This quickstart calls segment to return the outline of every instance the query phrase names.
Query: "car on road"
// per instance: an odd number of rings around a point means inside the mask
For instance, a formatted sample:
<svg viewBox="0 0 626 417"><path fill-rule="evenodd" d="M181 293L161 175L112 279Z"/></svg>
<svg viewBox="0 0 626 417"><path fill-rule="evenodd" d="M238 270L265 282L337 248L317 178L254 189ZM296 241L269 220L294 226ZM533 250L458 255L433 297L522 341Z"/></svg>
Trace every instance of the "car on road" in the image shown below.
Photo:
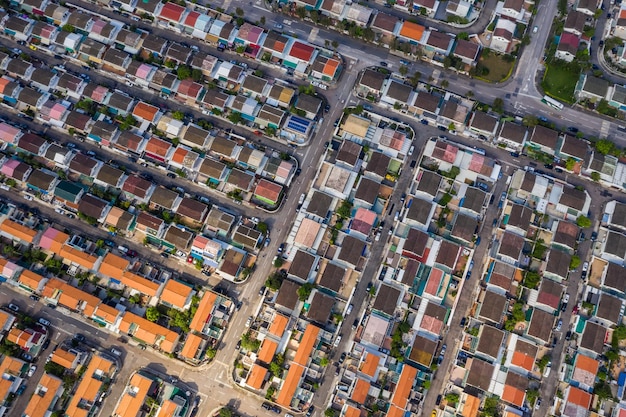
<svg viewBox="0 0 626 417"><path fill-rule="evenodd" d="M11 302L8 306L8 309L17 313L20 310L18 306L12 303Z"/></svg>
<svg viewBox="0 0 626 417"><path fill-rule="evenodd" d="M341 354L339 360L339 364L343 364L344 360L345 361L347 354L348 353L344 352L342 353Z"/></svg>
<svg viewBox="0 0 626 417"><path fill-rule="evenodd" d="M263 296L265 292L266 288L265 286L262 286L259 291L259 296Z"/></svg>
<svg viewBox="0 0 626 417"><path fill-rule="evenodd" d="M411 62L407 60L401 59L400 62L402 65L409 66L411 65Z"/></svg>
<svg viewBox="0 0 626 417"><path fill-rule="evenodd" d="M269 245L271 241L271 240L268 236L264 241L264 248L267 248Z"/></svg>
<svg viewBox="0 0 626 417"><path fill-rule="evenodd" d="M245 324L245 327L250 327L250 326L252 322L253 318L251 315L247 320Z"/></svg>
<svg viewBox="0 0 626 417"><path fill-rule="evenodd" d="M582 272L587 272L588 270L589 263L586 260L583 264L582 268Z"/></svg>
<svg viewBox="0 0 626 417"><path fill-rule="evenodd" d="M47 327L51 326L51 324L49 320L43 318L39 318L38 321L38 323L42 325Z"/></svg>
<svg viewBox="0 0 626 417"><path fill-rule="evenodd" d="M329 104L326 104L324 108L325 113L328 113L329 112L331 107L330 106Z"/></svg>
<svg viewBox="0 0 626 417"><path fill-rule="evenodd" d="M85 336L79 333L77 333L76 335L75 333L74 340L76 340L78 342L84 343L86 340Z"/></svg>
<svg viewBox="0 0 626 417"><path fill-rule="evenodd" d="M27 353L22 353L21 356L24 360L29 362L33 360L33 356Z"/></svg>
<svg viewBox="0 0 626 417"><path fill-rule="evenodd" d="M28 377L32 377L35 373L37 369L37 366L35 365L31 365L28 372Z"/></svg>
<svg viewBox="0 0 626 417"><path fill-rule="evenodd" d="M32 300L35 301L39 301L40 297L36 295L32 294L28 297Z"/></svg>
<svg viewBox="0 0 626 417"><path fill-rule="evenodd" d="M278 248L277 252L280 254L282 254L285 248L285 243L281 243Z"/></svg>
<svg viewBox="0 0 626 417"><path fill-rule="evenodd" d="M567 131L571 133L575 134L579 132L579 129L577 127L571 126L567 128Z"/></svg>
<svg viewBox="0 0 626 417"><path fill-rule="evenodd" d="M167 177L174 179L176 178L176 174L171 172L169 172L165 175L167 175Z"/></svg>
<svg viewBox="0 0 626 417"><path fill-rule="evenodd" d="M315 408L312 404L307 411L305 415L307 417L311 417L311 416L313 413L315 409Z"/></svg>
<svg viewBox="0 0 626 417"><path fill-rule="evenodd" d="M138 255L138 253L134 250L129 250L126 252L126 256L132 258L137 257Z"/></svg>
<svg viewBox="0 0 626 417"><path fill-rule="evenodd" d="M160 255L162 257L167 259L168 257L169 259L169 253L165 252L161 252Z"/></svg>
<svg viewBox="0 0 626 417"><path fill-rule="evenodd" d="M556 173L563 173L564 171L564 170L558 167L556 167L555 170Z"/></svg>
<svg viewBox="0 0 626 417"><path fill-rule="evenodd" d="M237 344L236 345L236 350L239 350L241 346L241 340L238 340Z"/></svg>
<svg viewBox="0 0 626 417"><path fill-rule="evenodd" d="M594 241L596 240L598 236L597 232L592 232L591 236L591 240Z"/></svg>
<svg viewBox="0 0 626 417"><path fill-rule="evenodd" d="M70 219L74 219L77 217L74 214L70 213L66 213L66 216Z"/></svg>
<svg viewBox="0 0 626 417"><path fill-rule="evenodd" d="M563 303L567 304L569 301L570 297L569 293L566 293L563 298Z"/></svg>
<svg viewBox="0 0 626 417"><path fill-rule="evenodd" d="M24 199L28 201L32 201L33 199L33 197L31 195L27 194L26 193L23 197Z"/></svg>
<svg viewBox="0 0 626 417"><path fill-rule="evenodd" d="M437 396L436 401L436 406L439 406L441 402L442 398L442 395L441 394Z"/></svg>
<svg viewBox="0 0 626 417"><path fill-rule="evenodd" d="M120 357L122 354L122 352L116 348L114 347L113 346L110 350L112 354L118 357Z"/></svg>
<svg viewBox="0 0 626 417"><path fill-rule="evenodd" d="M460 322L460 326L463 327L464 327L467 321L467 318L466 317L462 317L461 321Z"/></svg>
<svg viewBox="0 0 626 417"><path fill-rule="evenodd" d="M277 414L279 414L283 411L277 406L272 406L271 411Z"/></svg>
<svg viewBox="0 0 626 417"><path fill-rule="evenodd" d="M272 406L270 403L266 402L262 403L262 408L266 410L271 410Z"/></svg>
<svg viewBox="0 0 626 417"><path fill-rule="evenodd" d="M356 330L356 329L358 326L358 319L355 319L353 322L352 326L352 330Z"/></svg>
<svg viewBox="0 0 626 417"><path fill-rule="evenodd" d="M557 325L555 329L555 331L559 332L560 331L561 331L562 326L563 322L562 319L559 319L557 323Z"/></svg>
<svg viewBox="0 0 626 417"><path fill-rule="evenodd" d="M534 26L533 29L534 30L531 32L536 33L538 32L538 26Z"/></svg>
<svg viewBox="0 0 626 417"><path fill-rule="evenodd" d="M535 403L535 410L538 410L540 408L541 404L541 398L538 398Z"/></svg>
<svg viewBox="0 0 626 417"><path fill-rule="evenodd" d="M384 61L380 61L380 66L384 67L388 67L388 63Z"/></svg>
<svg viewBox="0 0 626 417"><path fill-rule="evenodd" d="M42 347L42 351L47 349L49 347L50 343L50 339L48 337L44 343L43 343Z"/></svg>

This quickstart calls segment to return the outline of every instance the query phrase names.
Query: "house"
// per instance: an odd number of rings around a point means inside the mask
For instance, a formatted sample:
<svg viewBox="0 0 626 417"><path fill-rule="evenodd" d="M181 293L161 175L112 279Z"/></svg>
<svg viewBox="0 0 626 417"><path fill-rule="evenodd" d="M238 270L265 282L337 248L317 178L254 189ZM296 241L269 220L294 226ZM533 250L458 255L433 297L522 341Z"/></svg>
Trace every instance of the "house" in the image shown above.
<svg viewBox="0 0 626 417"><path fill-rule="evenodd" d="M148 345L153 345L157 347L162 351L168 353L173 353L177 346L180 335L173 331L145 319L130 312L126 312L122 317L118 327L120 333L127 334L143 342Z"/></svg>
<svg viewBox="0 0 626 417"><path fill-rule="evenodd" d="M444 101L443 105L441 106L437 116L437 122L448 129L452 128L458 131L463 131L465 127L470 110L468 106L460 102L453 99L449 99Z"/></svg>
<svg viewBox="0 0 626 417"><path fill-rule="evenodd" d="M477 358L472 361L465 383L469 386L488 393L495 368L495 365Z"/></svg>
<svg viewBox="0 0 626 417"><path fill-rule="evenodd" d="M68 24L74 27L74 31L84 36L88 36L91 31L96 16L89 13L85 13L79 10L75 10L70 13L67 23Z"/></svg>
<svg viewBox="0 0 626 417"><path fill-rule="evenodd" d="M528 132L527 128L519 124L508 121L504 121L496 140L500 144L504 144L505 149L512 152L521 152L525 144L526 139L528 135Z"/></svg>
<svg viewBox="0 0 626 417"><path fill-rule="evenodd" d="M41 110L41 109L45 102L47 102L49 98L49 93L43 93L29 87L25 87L18 93L17 98L17 106L19 110Z"/></svg>
<svg viewBox="0 0 626 417"><path fill-rule="evenodd" d="M207 185L212 184L217 185L226 180L229 170L226 164L211 158L204 158L200 163L195 180L198 183Z"/></svg>
<svg viewBox="0 0 626 417"><path fill-rule="evenodd" d="M201 225L204 221L209 211L208 205L200 201L187 197L183 197L180 202L175 213L182 217L183 222L188 223L192 225Z"/></svg>
<svg viewBox="0 0 626 417"><path fill-rule="evenodd" d="M1 122L0 125L0 141L7 144L14 145L18 142L20 137L24 135L24 132L19 128L7 123Z"/></svg>
<svg viewBox="0 0 626 417"><path fill-rule="evenodd" d="M54 45L64 49L67 53L74 54L78 52L78 49L83 39L81 34L77 33L72 33L63 31L59 31L54 41Z"/></svg>
<svg viewBox="0 0 626 417"><path fill-rule="evenodd" d="M179 136L181 144L189 146L193 148L201 149L205 149L208 145L210 141L211 137L211 132L202 128L195 124L191 123L184 126L180 136Z"/></svg>
<svg viewBox="0 0 626 417"><path fill-rule="evenodd" d="M571 252L576 248L577 239L580 229L575 223L562 220L553 223L553 227L552 229L553 235L552 246L558 246Z"/></svg>
<svg viewBox="0 0 626 417"><path fill-rule="evenodd" d="M44 155L45 158L54 163L55 166L65 169L67 169L70 161L75 154L69 149L56 144L50 144Z"/></svg>
<svg viewBox="0 0 626 417"><path fill-rule="evenodd" d="M235 229L233 233L232 238L233 242L237 245L251 250L255 250L258 245L259 245L263 238L263 234L256 230L246 226L247 225L239 224Z"/></svg>
<svg viewBox="0 0 626 417"><path fill-rule="evenodd" d="M90 194L85 194L81 199L78 205L78 212L87 217L88 218L95 219L99 223L103 222L110 209L109 203L101 199Z"/></svg>
<svg viewBox="0 0 626 417"><path fill-rule="evenodd" d="M123 28L118 31L114 40L114 46L121 48L121 50L134 55L139 53L143 41L141 33L128 30L128 29Z"/></svg>
<svg viewBox="0 0 626 417"><path fill-rule="evenodd" d="M124 75L127 69L132 61L132 56L127 52L113 48L109 48L104 54L102 58L103 69L120 75Z"/></svg>
<svg viewBox="0 0 626 417"><path fill-rule="evenodd" d="M109 228L113 228L118 233L122 233L126 234L134 227L135 219L135 215L118 207L113 206L110 210L103 224L104 227Z"/></svg>
<svg viewBox="0 0 626 417"><path fill-rule="evenodd" d="M94 122L89 115L74 110L69 112L68 112L64 122L64 128L68 130L73 129L77 133L85 135L91 130L91 127Z"/></svg>
<svg viewBox="0 0 626 417"><path fill-rule="evenodd" d="M82 197L86 189L72 182L65 180L61 180L57 185L54 190L53 194L55 199L65 205L77 209L78 207L78 203Z"/></svg>
<svg viewBox="0 0 626 417"><path fill-rule="evenodd" d="M29 165L16 159L7 159L3 164L0 170L1 174L20 182L20 183L24 183L30 175L32 171L32 167Z"/></svg>
<svg viewBox="0 0 626 417"><path fill-rule="evenodd" d="M120 188L127 176L125 175L123 171L105 164L101 168L94 179L94 183L103 187L107 187Z"/></svg>
<svg viewBox="0 0 626 417"><path fill-rule="evenodd" d="M185 34L190 34L194 37L199 38L204 40L207 35L211 25L214 19L212 16L193 10L194 11L189 11L183 21L183 29Z"/></svg>
<svg viewBox="0 0 626 417"><path fill-rule="evenodd" d="M380 188L380 183L369 178L362 176L357 186L353 201L354 206L359 207L363 207L368 209L372 209L372 208L377 201L379 196Z"/></svg>
<svg viewBox="0 0 626 417"><path fill-rule="evenodd" d="M342 69L342 65L341 61L332 57L325 56L320 54L316 56L311 67L310 76L314 78L329 82L330 81L336 81L340 74Z"/></svg>
<svg viewBox="0 0 626 417"><path fill-rule="evenodd" d="M46 194L52 193L57 184L59 180L57 174L52 171L45 169L37 169L32 172L28 179L27 184L27 188L37 193Z"/></svg>
<svg viewBox="0 0 626 417"><path fill-rule="evenodd" d="M88 35L88 37L103 43L107 44L111 44L117 35L117 34L120 29L120 25L114 25L107 21L99 18L94 20Z"/></svg>
<svg viewBox="0 0 626 417"><path fill-rule="evenodd" d="M607 80L585 74L581 74L581 76L574 92L575 96L580 100L588 99L592 102L595 102L606 99L609 88L609 83Z"/></svg>
<svg viewBox="0 0 626 417"><path fill-rule="evenodd" d="M510 20L502 18L497 20L497 22L493 34L490 46L490 48L502 53L508 53L510 49L514 36L516 29L516 25L515 21Z"/></svg>
<svg viewBox="0 0 626 417"><path fill-rule="evenodd" d="M481 111L475 111L472 116L468 125L470 131L476 134L480 137L481 135L485 137L489 140L491 140L495 137L499 122L497 118Z"/></svg>
<svg viewBox="0 0 626 417"><path fill-rule="evenodd" d="M346 235L341 243L339 254L337 255L335 259L342 262L348 266L358 269L362 267L363 256L365 256L365 252L367 248L367 244L358 238L348 235Z"/></svg>
<svg viewBox="0 0 626 417"><path fill-rule="evenodd" d="M76 153L70 162L69 170L78 174L85 177L95 177L99 170L104 164L103 162L96 159L90 157L81 153Z"/></svg>
<svg viewBox="0 0 626 417"><path fill-rule="evenodd" d="M592 399L592 394L574 386L569 385L566 389L565 400L561 402L561 407L560 414L564 417L576 417L588 414Z"/></svg>
<svg viewBox="0 0 626 417"><path fill-rule="evenodd" d="M555 54L555 57L559 59L563 60L567 62L572 62L576 57L578 50L580 42L580 37L572 33L566 32L561 35Z"/></svg>
<svg viewBox="0 0 626 417"><path fill-rule="evenodd" d="M23 18L22 15L13 14L8 16L4 20L4 33L18 41L27 41L31 35L34 23L34 20L27 18Z"/></svg>
<svg viewBox="0 0 626 417"><path fill-rule="evenodd" d="M428 33L428 36L423 46L426 55L436 62L440 62L451 53L454 45L455 37L446 33L431 29ZM431 0L419 0L422 1L433 1Z"/></svg>
<svg viewBox="0 0 626 417"><path fill-rule="evenodd" d="M111 149L126 156L129 155L140 156L144 149L147 141L144 137L130 131L122 131L117 137L113 138L113 140L109 145Z"/></svg>
<svg viewBox="0 0 626 417"><path fill-rule="evenodd" d="M318 54L319 50L312 45L298 40L297 40L290 44L290 48L288 44L288 51L285 55L283 61L283 65L293 69L300 74L306 73L309 65Z"/></svg>
<svg viewBox="0 0 626 417"><path fill-rule="evenodd" d="M144 121L152 124L156 124L161 115L159 108L146 103L140 100L135 106L131 114L140 121Z"/></svg>
<svg viewBox="0 0 626 417"><path fill-rule="evenodd" d="M414 45L420 44L423 42L423 38L425 31L425 27L416 23L406 20L402 24L399 31L397 35L400 38Z"/></svg>
<svg viewBox="0 0 626 417"><path fill-rule="evenodd" d="M165 221L161 219L146 212L140 212L136 220L136 226L135 230L142 233L148 237L152 237L156 239L160 239L163 235L166 225Z"/></svg>
<svg viewBox="0 0 626 417"><path fill-rule="evenodd" d="M414 12L421 15L427 16L430 18L434 18L441 3L437 0L415 0L412 2L413 10Z"/></svg>
<svg viewBox="0 0 626 417"><path fill-rule="evenodd" d="M569 158L571 158L577 162L583 163L587 157L588 150L588 146L587 142L583 140L567 134L565 134L559 148L557 154L562 160L566 160Z"/></svg>
<svg viewBox="0 0 626 417"><path fill-rule="evenodd" d="M384 84L388 77L387 75L374 69L367 68L361 72L360 77L358 81L358 88L362 96L367 96L371 94L376 97L380 97L384 86Z"/></svg>
<svg viewBox="0 0 626 417"><path fill-rule="evenodd" d="M152 182L147 180L136 175L130 175L124 182L121 189L123 192L126 199L130 201L136 201L138 204L143 203L147 203L150 201L150 197L157 185Z"/></svg>
<svg viewBox="0 0 626 417"><path fill-rule="evenodd" d="M48 69L41 68L37 68L32 72L30 77L31 85L34 88L48 92L55 89L59 79L58 75Z"/></svg>
<svg viewBox="0 0 626 417"><path fill-rule="evenodd" d="M254 197L264 203L272 207L276 206L280 200L283 190L283 186L270 181L266 179L260 179L257 184L254 191Z"/></svg>
<svg viewBox="0 0 626 417"><path fill-rule="evenodd" d="M514 21L514 22L527 23L525 17L526 11L524 5L525 2L522 0L507 0L498 3L496 7L496 14L501 16L500 21L502 18Z"/></svg>
<svg viewBox="0 0 626 417"><path fill-rule="evenodd" d="M33 230L27 226L7 218L0 224L0 234L6 238L10 240L19 244L23 244L30 245L34 242L36 238L39 233L37 230Z"/></svg>
<svg viewBox="0 0 626 417"><path fill-rule="evenodd" d="M181 32L181 24L184 16L186 16L187 12L186 8L182 6L175 3L166 3L161 5L161 7L157 9L155 16L158 20L167 23L170 28L178 32Z"/></svg>
<svg viewBox="0 0 626 417"><path fill-rule="evenodd" d="M580 38L583 35L587 17L588 16L579 11L573 10L568 13L564 24L563 31L569 33L571 33Z"/></svg>
<svg viewBox="0 0 626 417"><path fill-rule="evenodd" d="M215 206L213 206L210 211L207 217L206 223L207 231L214 235L229 235L232 228L235 223L236 217L231 214L221 210Z"/></svg>
<svg viewBox="0 0 626 417"><path fill-rule="evenodd" d="M575 10L579 11L589 16L594 16L596 12L600 6L600 0L577 0L575 3Z"/></svg>
<svg viewBox="0 0 626 417"><path fill-rule="evenodd" d="M31 42L46 46L51 45L54 41L59 32L59 28L57 26L41 21L36 21L33 26L31 33Z"/></svg>
<svg viewBox="0 0 626 417"><path fill-rule="evenodd" d="M540 125L536 125L534 129L532 134L527 142L527 146L535 150L537 150L550 155L555 155L556 150L559 136L559 133L556 131Z"/></svg>
<svg viewBox="0 0 626 417"><path fill-rule="evenodd" d="M6 73L11 77L17 78L26 81L30 80L31 75L36 68L29 62L18 58L12 58L6 66Z"/></svg>
<svg viewBox="0 0 626 417"><path fill-rule="evenodd" d="M205 90L202 84L195 82L191 79L187 79L181 81L178 85L176 92L176 98L184 103L190 105L194 105L200 101L205 92Z"/></svg>
<svg viewBox="0 0 626 417"><path fill-rule="evenodd" d="M78 49L78 58L87 63L102 64L102 59L107 48L105 44L101 43L90 38L86 38L80 45Z"/></svg>
<svg viewBox="0 0 626 417"><path fill-rule="evenodd" d="M453 55L458 58L460 58L463 63L470 66L475 66L480 50L480 44L463 39L457 39L453 49Z"/></svg>
<svg viewBox="0 0 626 417"><path fill-rule="evenodd" d="M125 116L133 111L136 106L134 98L122 92L115 91L111 94L108 97L104 103L115 114L120 114L121 116Z"/></svg>
<svg viewBox="0 0 626 417"><path fill-rule="evenodd" d="M174 149L171 142L161 139L156 136L152 136L145 144L143 152L143 158L151 160L155 162L163 164L167 162L173 153Z"/></svg>
<svg viewBox="0 0 626 417"><path fill-rule="evenodd" d="M160 297L160 301L167 306L182 310L188 309L191 305L192 297L196 292L191 285L169 278L163 287Z"/></svg>
<svg viewBox="0 0 626 417"><path fill-rule="evenodd" d="M43 156L50 145L51 144L41 137L35 134L31 133L26 133L20 136L16 144L16 148L20 151L29 153L36 156Z"/></svg>
<svg viewBox="0 0 626 417"><path fill-rule="evenodd" d="M487 290L482 295L482 300L479 308L477 317L499 326L504 318L504 314L507 308L508 302L506 296Z"/></svg>
<svg viewBox="0 0 626 417"><path fill-rule="evenodd" d="M376 33L377 40L381 42L385 39L391 38L401 25L401 21L398 17L378 11L375 15L369 27Z"/></svg>
<svg viewBox="0 0 626 417"><path fill-rule="evenodd" d="M550 312L535 308L532 311L529 325L526 329L526 335L540 343L545 344L549 343L551 334L555 321L555 316Z"/></svg>
<svg viewBox="0 0 626 417"><path fill-rule="evenodd" d="M553 210L554 214L562 218L571 220L573 221L580 216L587 216L588 214L591 203L591 198L586 190L580 190L570 186L571 187L562 187L558 202Z"/></svg>
<svg viewBox="0 0 626 417"><path fill-rule="evenodd" d="M412 105L415 100L415 91L408 85L392 80L391 80L386 83L381 96L381 101L392 106L403 106Z"/></svg>
<svg viewBox="0 0 626 417"><path fill-rule="evenodd" d="M502 261L515 265L519 262L520 257L525 241L523 237L509 232L505 232L502 236L499 248L497 253Z"/></svg>
<svg viewBox="0 0 626 417"><path fill-rule="evenodd" d="M29 400L24 411L24 415L31 417L44 417L54 410L54 408L65 392L63 381L61 379L46 372L42 376L39 380L32 395Z"/></svg>
<svg viewBox="0 0 626 417"><path fill-rule="evenodd" d="M151 56L156 57L163 57L168 44L168 40L153 34L147 34L143 39L141 46L141 54L146 58Z"/></svg>
<svg viewBox="0 0 626 417"><path fill-rule="evenodd" d="M623 300L619 298L604 292L601 292L595 313L595 317L608 327L616 326L620 323L623 316L624 306Z"/></svg>
<svg viewBox="0 0 626 417"><path fill-rule="evenodd" d="M65 7L58 4L49 2L45 7L43 15L46 20L50 23L60 27L64 26L67 22L70 14L69 9Z"/></svg>
<svg viewBox="0 0 626 417"><path fill-rule="evenodd" d="M261 129L270 128L277 129L283 124L283 120L286 115L285 111L277 107L275 107L267 103L262 105L257 114L254 121Z"/></svg>
<svg viewBox="0 0 626 417"><path fill-rule="evenodd" d="M439 108L442 101L442 96L438 94L425 91L419 91L418 95L414 102L414 106L416 109L415 113L423 117L427 118L436 119Z"/></svg>
<svg viewBox="0 0 626 417"><path fill-rule="evenodd" d="M165 232L162 238L163 243L169 248L184 251L189 247L195 234L183 228L178 227L174 225L170 225Z"/></svg>
<svg viewBox="0 0 626 417"><path fill-rule="evenodd" d="M543 279L540 286L535 304L537 308L540 308L550 313L554 313L557 312L564 292L564 287L559 283L550 279Z"/></svg>

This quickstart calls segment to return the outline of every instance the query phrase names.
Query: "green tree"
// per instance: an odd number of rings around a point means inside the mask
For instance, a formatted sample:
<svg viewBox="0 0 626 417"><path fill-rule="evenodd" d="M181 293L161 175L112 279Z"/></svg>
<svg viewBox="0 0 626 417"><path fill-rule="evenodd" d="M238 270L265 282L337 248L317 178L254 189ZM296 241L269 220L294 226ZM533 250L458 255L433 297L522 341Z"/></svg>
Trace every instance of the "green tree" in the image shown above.
<svg viewBox="0 0 626 417"><path fill-rule="evenodd" d="M582 215L576 219L576 223L579 227L584 228L589 228L592 224L591 220L589 218Z"/></svg>
<svg viewBox="0 0 626 417"><path fill-rule="evenodd" d="M539 283L540 279L540 275L535 271L527 271L524 278L524 285L528 288L533 289L537 287Z"/></svg>
<svg viewBox="0 0 626 417"><path fill-rule="evenodd" d="M283 280L283 276L281 274L275 273L267 277L265 282L265 286L270 289L275 291L279 289L281 285Z"/></svg>
<svg viewBox="0 0 626 417"><path fill-rule="evenodd" d="M280 377L283 369L281 365L273 361L269 364L269 370L272 375Z"/></svg>
<svg viewBox="0 0 626 417"><path fill-rule="evenodd" d="M252 352L258 350L260 346L261 342L250 335L249 331L242 336L241 341L241 347L247 350Z"/></svg>
<svg viewBox="0 0 626 417"><path fill-rule="evenodd" d="M339 218L343 219L347 219L349 218L351 214L352 204L351 202L347 200L343 200L341 204L338 208L336 212L336 214Z"/></svg>
<svg viewBox="0 0 626 417"><path fill-rule="evenodd" d="M487 417L493 417L497 415L498 411L498 406L500 402L498 397L496 396L490 396L485 399L483 407L483 415Z"/></svg>
<svg viewBox="0 0 626 417"><path fill-rule="evenodd" d="M146 319L152 322L154 322L158 321L161 315L157 308L152 306L146 309Z"/></svg>
<svg viewBox="0 0 626 417"><path fill-rule="evenodd" d="M172 113L172 117L173 119L181 121L184 120L185 116L185 115L182 111L178 110L177 110Z"/></svg>
<svg viewBox="0 0 626 417"><path fill-rule="evenodd" d="M613 396L610 385L604 381L599 381L594 387L594 394L596 394L600 399L601 400L606 400L612 398L613 398Z"/></svg>
<svg viewBox="0 0 626 417"><path fill-rule="evenodd" d="M268 224L264 222L260 222L256 225L256 229L263 234L267 234L267 233L269 229Z"/></svg>
<svg viewBox="0 0 626 417"><path fill-rule="evenodd" d="M183 80L191 78L192 71L191 67L190 67L186 65L179 65L177 69L176 70L177 77L179 80Z"/></svg>
<svg viewBox="0 0 626 417"><path fill-rule="evenodd" d="M601 177L600 173L596 171L592 171L590 176L593 181L598 182L600 181Z"/></svg>
<svg viewBox="0 0 626 417"><path fill-rule="evenodd" d="M399 69L399 71L402 76L406 76L406 75L408 72L408 67L404 65L401 65Z"/></svg>
<svg viewBox="0 0 626 417"><path fill-rule="evenodd" d="M228 120L235 125L239 124L243 119L240 113L238 112L231 112L228 117Z"/></svg>
<svg viewBox="0 0 626 417"><path fill-rule="evenodd" d="M571 270L575 270L580 266L581 260L579 256L577 255L573 255L570 261L569 268Z"/></svg>
<svg viewBox="0 0 626 417"><path fill-rule="evenodd" d="M469 34L466 32L462 32L457 34L457 39L468 40L469 40Z"/></svg>
<svg viewBox="0 0 626 417"><path fill-rule="evenodd" d="M499 98L494 99L494 101L492 107L493 111L494 111L500 114L504 113L504 103L503 99L498 97Z"/></svg>
<svg viewBox="0 0 626 417"><path fill-rule="evenodd" d="M331 43L332 47L335 49L339 46L339 42L335 40L334 39Z"/></svg>
<svg viewBox="0 0 626 417"><path fill-rule="evenodd" d="M305 283L297 290L298 296L300 301L306 301L310 295L313 289L313 284L309 283Z"/></svg>
<svg viewBox="0 0 626 417"><path fill-rule="evenodd" d="M265 16L261 16L260 21L261 25L265 25L266 21L266 20Z"/></svg>
<svg viewBox="0 0 626 417"><path fill-rule="evenodd" d="M441 87L445 89L449 86L449 81L444 79L444 80L441 81Z"/></svg>
<svg viewBox="0 0 626 417"><path fill-rule="evenodd" d="M242 8L238 7L237 7L235 12L237 16L242 17L243 17L244 14L244 10Z"/></svg>
<svg viewBox="0 0 626 417"><path fill-rule="evenodd" d="M565 162L565 168L570 171L573 169L576 163L576 160L570 157Z"/></svg>
<svg viewBox="0 0 626 417"><path fill-rule="evenodd" d="M284 263L284 261L282 257L278 257L274 260L273 265L276 268L280 268Z"/></svg>
<svg viewBox="0 0 626 417"><path fill-rule="evenodd" d="M231 408L226 407L222 407L219 412L219 417L233 417L234 415L232 410L229 409Z"/></svg>
<svg viewBox="0 0 626 417"><path fill-rule="evenodd" d="M616 145L611 141L607 139L601 139L595 143L595 147L597 151L604 155L615 154L617 150L617 149Z"/></svg>

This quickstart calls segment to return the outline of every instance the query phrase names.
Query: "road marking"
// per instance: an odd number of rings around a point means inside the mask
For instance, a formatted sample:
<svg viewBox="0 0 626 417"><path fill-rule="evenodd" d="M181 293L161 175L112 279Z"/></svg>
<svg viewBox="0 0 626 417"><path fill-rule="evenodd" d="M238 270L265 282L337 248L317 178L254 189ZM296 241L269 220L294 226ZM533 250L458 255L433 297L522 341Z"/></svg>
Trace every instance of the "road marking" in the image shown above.
<svg viewBox="0 0 626 417"><path fill-rule="evenodd" d="M607 137L609 133L611 124L612 123L606 120L602 120L602 123L600 132L600 136Z"/></svg>
<svg viewBox="0 0 626 417"><path fill-rule="evenodd" d="M308 41L310 42L314 42L319 32L319 29L317 28L313 28L310 33L308 37Z"/></svg>

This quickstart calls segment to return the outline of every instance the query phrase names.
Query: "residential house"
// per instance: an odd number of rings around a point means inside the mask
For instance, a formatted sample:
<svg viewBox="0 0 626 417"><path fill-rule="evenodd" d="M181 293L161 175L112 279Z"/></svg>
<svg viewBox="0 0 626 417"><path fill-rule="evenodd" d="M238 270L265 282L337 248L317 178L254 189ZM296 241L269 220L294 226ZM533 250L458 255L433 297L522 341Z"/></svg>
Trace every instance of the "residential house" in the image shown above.
<svg viewBox="0 0 626 417"><path fill-rule="evenodd" d="M162 237L165 230L166 224L162 219L152 215L146 212L140 212L137 217L136 222L136 226L135 230L142 233L148 237L152 237L155 239L159 239Z"/></svg>
<svg viewBox="0 0 626 417"><path fill-rule="evenodd" d="M110 209L109 203L101 199L90 194L85 194L81 199L78 206L78 212L81 213L88 218L95 219L98 223L102 223L105 219Z"/></svg>
<svg viewBox="0 0 626 417"><path fill-rule="evenodd" d="M502 19L498 19L493 33L490 48L495 50L501 53L508 53L510 49L514 36L516 29L516 25L515 21L510 20L500 18Z"/></svg>
<svg viewBox="0 0 626 417"><path fill-rule="evenodd" d="M121 189L123 192L126 199L140 203L148 203L153 192L156 187L156 185L150 181L135 175L130 175L124 182Z"/></svg>
<svg viewBox="0 0 626 417"><path fill-rule="evenodd" d="M202 225L209 211L208 205L200 201L187 197L183 197L178 206L176 213L182 218L182 222L185 223L196 226Z"/></svg>
<svg viewBox="0 0 626 417"><path fill-rule="evenodd" d="M476 43L469 40L461 39L457 39L453 51L453 55L458 58L460 58L463 63L470 66L475 66L480 50L480 45Z"/></svg>
<svg viewBox="0 0 626 417"><path fill-rule="evenodd" d="M179 250L184 251L189 247L194 236L194 233L182 228L178 227L174 225L170 225L165 232L162 238L163 244L170 248Z"/></svg>
<svg viewBox="0 0 626 417"><path fill-rule="evenodd" d="M35 191L33 192L44 194L44 195L52 193L57 184L59 180L57 174L45 168L41 168L33 171L29 177L27 183L27 189Z"/></svg>
<svg viewBox="0 0 626 417"><path fill-rule="evenodd" d="M584 74L582 74L574 92L579 101L586 99L592 102L597 102L606 99L609 87L609 82L604 79Z"/></svg>
<svg viewBox="0 0 626 417"><path fill-rule="evenodd" d="M15 14L5 17L4 22L3 33L19 41L26 41L30 38L34 23L33 19L22 17L26 15L20 15Z"/></svg>
<svg viewBox="0 0 626 417"><path fill-rule="evenodd" d="M559 59L563 60L567 62L572 62L576 57L579 47L580 41L580 37L572 33L564 32L559 39L559 42L555 53L555 57Z"/></svg>
<svg viewBox="0 0 626 417"><path fill-rule="evenodd" d="M481 111L475 111L472 116L468 125L469 130L473 132L490 140L494 139L499 123L498 118L488 114Z"/></svg>
<svg viewBox="0 0 626 417"><path fill-rule="evenodd" d="M527 142L528 147L542 152L551 155L555 155L559 136L558 132L554 130L540 125L536 125L533 130L532 134Z"/></svg>
<svg viewBox="0 0 626 417"><path fill-rule="evenodd" d="M132 61L132 56L127 52L113 48L109 48L104 54L102 58L103 69L106 71L110 71L116 74L121 75L126 74L126 71Z"/></svg>
<svg viewBox="0 0 626 417"><path fill-rule="evenodd" d="M107 46L104 44L89 38L86 38L80 45L78 49L78 55L79 59L88 63L102 64L102 59L106 50L107 50Z"/></svg>
<svg viewBox="0 0 626 417"><path fill-rule="evenodd" d="M36 21L33 26L31 33L31 37L30 42L36 44L47 46L51 45L54 41L59 32L59 27L42 21Z"/></svg>
<svg viewBox="0 0 626 417"><path fill-rule="evenodd" d="M585 24L586 24L587 15L579 11L573 10L568 13L564 24L563 31L569 33L571 33L580 38L584 33Z"/></svg>

